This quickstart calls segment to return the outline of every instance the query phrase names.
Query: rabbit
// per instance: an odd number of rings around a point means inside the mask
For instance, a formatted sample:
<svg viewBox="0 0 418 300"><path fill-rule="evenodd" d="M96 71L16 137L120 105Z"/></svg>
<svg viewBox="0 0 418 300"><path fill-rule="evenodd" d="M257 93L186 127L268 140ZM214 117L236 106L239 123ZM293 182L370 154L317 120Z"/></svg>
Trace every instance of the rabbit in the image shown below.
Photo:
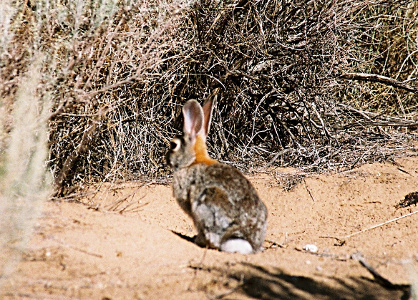
<svg viewBox="0 0 418 300"><path fill-rule="evenodd" d="M262 250L267 224L267 209L265 205L259 198L255 189L239 170L232 166L220 163L209 157L206 145L206 140L210 126L213 107L213 102L210 98L202 108L196 100L192 99L186 102L182 110L184 119L183 134L172 139L166 159L168 164L173 170L173 194L182 210L191 217L198 232L194 242L199 246L216 249L227 252L236 252L244 254L256 253Z"/></svg>

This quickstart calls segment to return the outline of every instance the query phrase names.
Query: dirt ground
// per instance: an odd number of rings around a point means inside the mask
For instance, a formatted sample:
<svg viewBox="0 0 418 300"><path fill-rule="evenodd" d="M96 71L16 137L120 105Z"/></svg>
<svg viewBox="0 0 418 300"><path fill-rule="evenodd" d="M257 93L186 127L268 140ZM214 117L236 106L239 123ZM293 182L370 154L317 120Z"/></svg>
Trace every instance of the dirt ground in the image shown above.
<svg viewBox="0 0 418 300"><path fill-rule="evenodd" d="M195 234L191 221L180 209L173 198L170 186L152 183L130 182L90 188L86 195L75 201L50 201L45 203L42 217L39 221L30 244L13 276L8 279L0 292L0 299L249 299L253 298L270 299L409 299L409 284L418 265L418 214L416 205L403 208L394 208L409 193L418 191L418 157L398 158L395 163L365 165L347 172L328 175L304 175L293 169L274 169L270 175L258 173L250 178L269 210L268 227L264 252L252 255L230 254L198 247L190 241ZM359 259L371 266L388 281L376 278L359 263ZM318 247L317 253L303 250L308 243Z"/></svg>

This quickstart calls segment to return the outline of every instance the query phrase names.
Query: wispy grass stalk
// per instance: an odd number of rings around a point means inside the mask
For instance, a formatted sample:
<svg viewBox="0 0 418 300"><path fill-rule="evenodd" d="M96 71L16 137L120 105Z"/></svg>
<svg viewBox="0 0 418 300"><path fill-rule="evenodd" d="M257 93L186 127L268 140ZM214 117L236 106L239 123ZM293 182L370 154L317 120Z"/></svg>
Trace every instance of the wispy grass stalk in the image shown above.
<svg viewBox="0 0 418 300"><path fill-rule="evenodd" d="M30 239L36 219L39 217L43 203L51 192L51 180L46 167L46 160L48 156L48 129L47 122L51 104L51 100L49 95L38 98L37 90L41 76L41 56L35 62L30 65L27 74L22 78L13 107L12 118L12 128L6 139L5 146L1 153L0 198L0 284L11 275ZM0 129L4 131L4 126Z"/></svg>

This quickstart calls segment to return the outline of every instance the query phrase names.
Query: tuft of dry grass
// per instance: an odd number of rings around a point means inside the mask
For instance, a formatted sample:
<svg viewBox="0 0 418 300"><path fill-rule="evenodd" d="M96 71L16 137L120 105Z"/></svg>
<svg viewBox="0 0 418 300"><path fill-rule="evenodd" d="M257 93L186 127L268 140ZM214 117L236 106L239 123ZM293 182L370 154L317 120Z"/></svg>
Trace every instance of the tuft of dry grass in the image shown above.
<svg viewBox="0 0 418 300"><path fill-rule="evenodd" d="M39 83L42 56L40 55L29 67L27 73L21 79L11 113L12 117L9 133L3 123L0 129L3 139L0 155L0 252L0 287L4 279L11 275L28 242L36 220L42 209L43 202L50 197L52 191L51 178L48 172L46 163L48 155L48 133L47 122L51 105L51 97L47 94L39 99L37 91Z"/></svg>

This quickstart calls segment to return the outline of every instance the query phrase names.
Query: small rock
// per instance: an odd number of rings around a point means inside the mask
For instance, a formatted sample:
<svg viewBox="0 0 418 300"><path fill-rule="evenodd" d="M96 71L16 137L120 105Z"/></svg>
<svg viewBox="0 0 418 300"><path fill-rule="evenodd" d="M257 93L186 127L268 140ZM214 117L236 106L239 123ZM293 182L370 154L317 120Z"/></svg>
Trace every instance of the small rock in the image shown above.
<svg viewBox="0 0 418 300"><path fill-rule="evenodd" d="M312 244L308 244L303 247L304 250L309 252L316 253L318 251L318 247L316 245Z"/></svg>

